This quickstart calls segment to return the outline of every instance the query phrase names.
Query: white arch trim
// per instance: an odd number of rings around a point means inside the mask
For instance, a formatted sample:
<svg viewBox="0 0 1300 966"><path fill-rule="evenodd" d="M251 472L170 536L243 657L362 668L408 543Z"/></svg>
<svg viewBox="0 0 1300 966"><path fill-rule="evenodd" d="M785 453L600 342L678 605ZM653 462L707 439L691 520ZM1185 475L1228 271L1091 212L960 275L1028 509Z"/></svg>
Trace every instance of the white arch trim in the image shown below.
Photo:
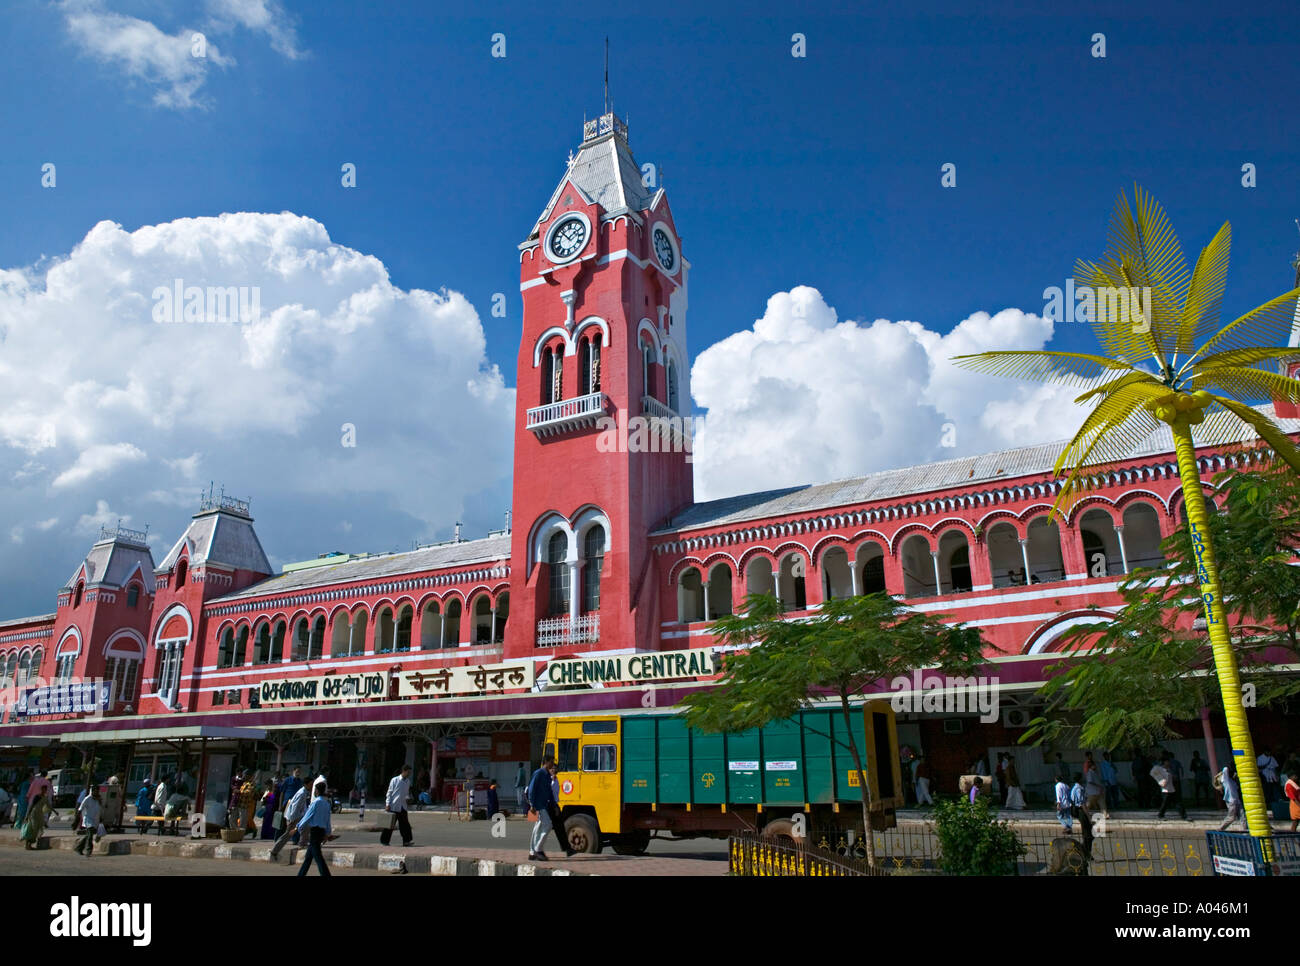
<svg viewBox="0 0 1300 966"><path fill-rule="evenodd" d="M576 323L572 334L562 326L553 326L544 331L537 339L534 349L533 363L534 369L540 365L540 354L545 344L557 335L563 340L565 347L564 356L573 356L577 350L577 342L580 335L586 328L595 327L600 328L602 335L602 348L608 348L610 341L610 329L607 321L598 316L589 316Z"/></svg>
<svg viewBox="0 0 1300 966"><path fill-rule="evenodd" d="M166 610L158 621L155 642L155 648L163 643L180 640L178 637L162 638L162 631L173 616L180 615L186 624L187 628L185 639L187 641L193 637L193 621L187 608L182 604L176 603Z"/></svg>
<svg viewBox="0 0 1300 966"><path fill-rule="evenodd" d="M61 637L56 648L56 658L70 654L79 655L82 647L82 636L79 630L76 626L70 626ZM71 638L75 640L75 649L71 650L65 650L65 644Z"/></svg>
<svg viewBox="0 0 1300 966"><path fill-rule="evenodd" d="M1066 632L1072 628L1085 625L1110 623L1115 618L1114 614L1104 611L1100 611L1095 615L1083 615L1068 619L1054 626L1035 641L1028 654L1032 655L1044 653L1046 648Z"/></svg>
<svg viewBox="0 0 1300 966"><path fill-rule="evenodd" d="M143 658L146 646L146 642L142 635L132 629L126 628L118 631L109 638L105 646L104 653L106 657L111 656L137 658ZM129 650L121 644L125 641L129 641L132 646Z"/></svg>
<svg viewBox="0 0 1300 966"><path fill-rule="evenodd" d="M643 332L648 333L658 361L660 364L664 364L664 351L662 342L659 336L657 328L653 322L648 318L643 318L638 325L637 333L638 349L640 342L640 337Z"/></svg>

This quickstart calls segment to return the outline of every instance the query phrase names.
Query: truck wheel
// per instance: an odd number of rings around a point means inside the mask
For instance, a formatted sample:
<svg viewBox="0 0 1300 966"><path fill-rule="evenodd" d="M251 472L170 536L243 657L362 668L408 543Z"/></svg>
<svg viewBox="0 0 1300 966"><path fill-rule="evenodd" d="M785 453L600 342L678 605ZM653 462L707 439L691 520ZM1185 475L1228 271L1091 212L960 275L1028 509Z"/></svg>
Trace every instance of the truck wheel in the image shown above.
<svg viewBox="0 0 1300 966"><path fill-rule="evenodd" d="M614 837L613 848L616 854L623 855L644 855L648 849L650 838L650 832L643 830L639 830Z"/></svg>
<svg viewBox="0 0 1300 966"><path fill-rule="evenodd" d="M795 847L801 843L793 835L794 822L788 819L777 819L767 823L762 830L762 838L766 841L776 845Z"/></svg>
<svg viewBox="0 0 1300 966"><path fill-rule="evenodd" d="M593 854L599 853L601 849L599 828L595 818L583 812L564 819L564 831L570 847L574 852Z"/></svg>

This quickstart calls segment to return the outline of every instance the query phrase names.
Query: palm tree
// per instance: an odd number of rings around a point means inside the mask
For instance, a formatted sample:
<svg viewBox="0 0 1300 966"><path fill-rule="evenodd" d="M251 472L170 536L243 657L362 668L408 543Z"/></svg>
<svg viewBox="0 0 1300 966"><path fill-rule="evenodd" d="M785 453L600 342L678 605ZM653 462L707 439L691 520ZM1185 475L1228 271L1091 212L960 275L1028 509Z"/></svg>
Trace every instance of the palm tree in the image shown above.
<svg viewBox="0 0 1300 966"><path fill-rule="evenodd" d="M955 364L987 373L1083 387L1076 402L1093 408L1054 466L1054 473L1065 478L1052 512L1075 503L1094 481L1090 468L1125 457L1166 423L1172 432L1190 534L1199 560L1198 574L1207 626L1250 832L1259 838L1271 833L1222 601L1218 572L1207 528L1206 507L1194 447L1243 439L1244 422L1285 462L1300 473L1300 451L1276 424L1244 400L1270 398L1300 401L1300 381L1279 372L1279 360L1300 354L1300 348L1286 345L1296 323L1297 287L1220 328L1219 315L1229 258L1231 227L1226 222L1202 252L1189 275L1179 243L1162 209L1148 193L1135 189L1136 213L1121 192L1112 218L1107 248L1100 263L1076 262L1075 282L1094 297L1092 326L1105 355L1051 351L997 351L954 357Z"/></svg>

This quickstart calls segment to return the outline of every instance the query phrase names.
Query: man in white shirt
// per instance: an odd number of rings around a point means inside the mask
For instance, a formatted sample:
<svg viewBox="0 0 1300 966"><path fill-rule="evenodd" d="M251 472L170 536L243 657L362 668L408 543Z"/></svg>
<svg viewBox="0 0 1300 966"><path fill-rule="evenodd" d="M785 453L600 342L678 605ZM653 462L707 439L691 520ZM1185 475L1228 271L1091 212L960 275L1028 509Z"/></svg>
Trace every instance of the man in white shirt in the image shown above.
<svg viewBox="0 0 1300 966"><path fill-rule="evenodd" d="M166 806L170 793L166 780L160 780L156 789L154 799L154 814L158 816L164 815Z"/></svg>
<svg viewBox="0 0 1300 966"><path fill-rule="evenodd" d="M404 846L408 847L413 844L413 836L407 812L407 803L409 798L411 766L407 764L402 766L400 773L391 779L386 795L385 810L392 815L389 828L381 830L381 844L387 846L391 840L394 824L400 829Z"/></svg>
<svg viewBox="0 0 1300 966"><path fill-rule="evenodd" d="M1055 787L1055 795L1058 820L1067 833L1072 833L1073 819L1069 785L1062 778L1058 778Z"/></svg>
<svg viewBox="0 0 1300 966"><path fill-rule="evenodd" d="M292 838L297 845L298 839L298 824L306 813L312 798L312 790L310 786L303 785L297 790L285 808L284 815L285 824L284 829L272 847L270 854L271 861L278 861L278 855L288 841Z"/></svg>
<svg viewBox="0 0 1300 966"><path fill-rule="evenodd" d="M101 820L101 805L98 785L91 785L90 793L82 802L77 810L77 817L78 841L75 851L89 858L93 853L95 840Z"/></svg>

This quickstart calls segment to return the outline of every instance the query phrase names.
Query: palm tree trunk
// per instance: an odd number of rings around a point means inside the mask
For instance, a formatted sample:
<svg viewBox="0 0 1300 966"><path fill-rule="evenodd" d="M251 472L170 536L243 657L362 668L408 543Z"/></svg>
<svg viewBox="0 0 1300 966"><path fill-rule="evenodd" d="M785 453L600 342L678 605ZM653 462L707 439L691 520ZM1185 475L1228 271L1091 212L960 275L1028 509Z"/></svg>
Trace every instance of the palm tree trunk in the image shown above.
<svg viewBox="0 0 1300 966"><path fill-rule="evenodd" d="M853 717L846 692L840 691L841 707L845 721L850 748L856 770L859 778L862 802L862 812L864 828L864 846L868 865L873 868L877 865L874 849L874 842L870 821L870 786L869 777L863 766L855 735Z"/></svg>
<svg viewBox="0 0 1300 966"><path fill-rule="evenodd" d="M1227 723L1234 764L1238 775L1247 825L1252 836L1265 837L1272 834L1242 696L1239 673L1222 604L1222 592L1208 529L1206 507L1189 426L1185 418L1171 423L1189 528L1197 561L1203 606Z"/></svg>

